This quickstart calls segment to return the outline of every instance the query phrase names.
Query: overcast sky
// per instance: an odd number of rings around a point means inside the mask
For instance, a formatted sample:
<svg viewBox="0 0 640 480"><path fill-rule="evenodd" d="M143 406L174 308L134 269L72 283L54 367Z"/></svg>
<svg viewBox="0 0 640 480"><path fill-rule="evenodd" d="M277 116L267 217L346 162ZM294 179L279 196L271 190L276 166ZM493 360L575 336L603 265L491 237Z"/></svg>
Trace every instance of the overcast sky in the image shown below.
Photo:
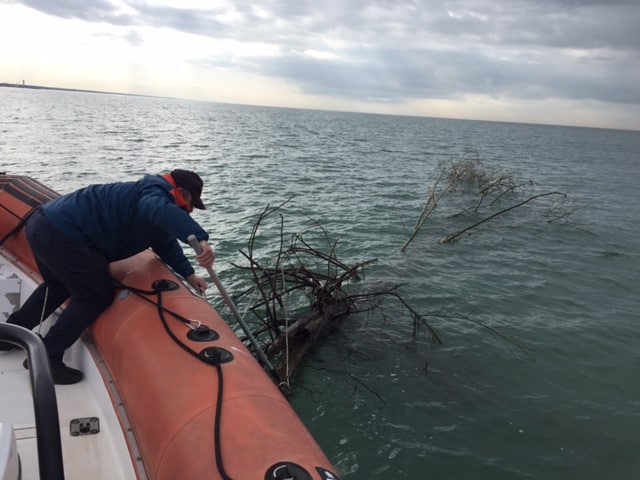
<svg viewBox="0 0 640 480"><path fill-rule="evenodd" d="M157 95L222 102L430 116L640 129L640 0L328 0L0 0L0 82L19 83Z"/></svg>

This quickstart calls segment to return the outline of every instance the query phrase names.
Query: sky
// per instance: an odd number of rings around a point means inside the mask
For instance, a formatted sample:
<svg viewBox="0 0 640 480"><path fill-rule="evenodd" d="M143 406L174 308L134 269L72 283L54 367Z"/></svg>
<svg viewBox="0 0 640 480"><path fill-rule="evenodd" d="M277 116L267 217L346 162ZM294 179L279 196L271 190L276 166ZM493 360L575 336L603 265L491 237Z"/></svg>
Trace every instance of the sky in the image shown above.
<svg viewBox="0 0 640 480"><path fill-rule="evenodd" d="M198 0L0 0L0 82L152 95L219 102L389 114L583 126L640 130L640 0Z"/></svg>

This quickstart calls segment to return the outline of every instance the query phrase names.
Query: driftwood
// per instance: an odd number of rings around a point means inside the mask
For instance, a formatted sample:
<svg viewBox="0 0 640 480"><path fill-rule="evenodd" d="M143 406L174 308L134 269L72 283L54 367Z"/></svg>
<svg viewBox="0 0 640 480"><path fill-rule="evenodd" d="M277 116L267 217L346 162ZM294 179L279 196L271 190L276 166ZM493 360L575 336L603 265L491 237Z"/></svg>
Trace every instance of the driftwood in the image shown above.
<svg viewBox="0 0 640 480"><path fill-rule="evenodd" d="M248 303L247 312L252 315L251 324L255 326L252 333L262 346L267 357L276 368L282 390L286 391L295 372L302 364L311 349L322 339L337 329L343 321L353 315L378 309L385 297L399 301L402 308L410 314L416 324L426 325L434 344L441 343L439 336L423 316L411 308L398 291L399 285L365 292L358 291L356 284L364 275L364 268L377 260L368 259L353 265L346 264L337 258L337 242L332 242L324 228L317 224L303 235L299 233L287 235L284 230L284 220L279 211L286 203L276 207L266 206L255 223L246 250L240 250L248 265L234 265L238 270L250 273L250 284L239 298ZM279 219L279 244L275 249L276 253L265 259L257 258L257 245L260 230L264 223L277 214ZM305 238L312 234L323 240L327 247L323 250L316 248Z"/></svg>

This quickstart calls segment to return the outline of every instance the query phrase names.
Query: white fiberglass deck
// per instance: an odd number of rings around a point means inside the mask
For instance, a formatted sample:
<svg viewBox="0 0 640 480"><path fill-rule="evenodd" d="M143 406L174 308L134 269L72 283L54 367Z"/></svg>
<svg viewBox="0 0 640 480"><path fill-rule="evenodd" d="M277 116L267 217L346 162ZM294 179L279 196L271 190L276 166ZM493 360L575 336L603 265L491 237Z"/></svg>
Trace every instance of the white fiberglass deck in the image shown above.
<svg viewBox="0 0 640 480"><path fill-rule="evenodd" d="M76 385L55 386L59 417L65 478L71 480L130 480L137 479L119 422L111 403L109 395L91 355L82 341L78 341L66 354L64 363L84 371L85 379ZM28 371L23 368L22 364L27 355L21 349L0 353L0 423L13 425L21 462L23 480L39 479L35 422L32 395ZM29 278L14 267L11 258L0 247L0 321L5 321L10 311L26 299L36 285ZM70 423L74 418L99 418L100 433L75 436L70 434ZM47 325L46 321L41 332L46 332Z"/></svg>

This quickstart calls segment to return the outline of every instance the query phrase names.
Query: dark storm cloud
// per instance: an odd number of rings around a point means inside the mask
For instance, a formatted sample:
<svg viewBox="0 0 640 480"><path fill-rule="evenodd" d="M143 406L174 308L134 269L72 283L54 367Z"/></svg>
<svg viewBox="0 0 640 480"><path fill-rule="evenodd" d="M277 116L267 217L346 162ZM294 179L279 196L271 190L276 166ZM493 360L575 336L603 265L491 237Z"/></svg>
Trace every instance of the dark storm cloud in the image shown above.
<svg viewBox="0 0 640 480"><path fill-rule="evenodd" d="M213 38L265 43L277 47L281 55L273 57L202 59L211 65L227 65L294 82L303 92L361 99L387 99L391 101L434 98L455 98L470 94L536 99L545 98L589 99L615 103L640 104L640 88L634 79L640 78L640 2L636 0L411 0L403 1L327 0L264 0L256 2L230 2L228 6L193 9L164 6L136 0L125 0L126 9L106 0L23 0L23 4L51 15L130 27L143 26L162 27ZM304 54L308 50L325 53L321 59ZM231 24L224 15L231 12L235 15Z"/></svg>

